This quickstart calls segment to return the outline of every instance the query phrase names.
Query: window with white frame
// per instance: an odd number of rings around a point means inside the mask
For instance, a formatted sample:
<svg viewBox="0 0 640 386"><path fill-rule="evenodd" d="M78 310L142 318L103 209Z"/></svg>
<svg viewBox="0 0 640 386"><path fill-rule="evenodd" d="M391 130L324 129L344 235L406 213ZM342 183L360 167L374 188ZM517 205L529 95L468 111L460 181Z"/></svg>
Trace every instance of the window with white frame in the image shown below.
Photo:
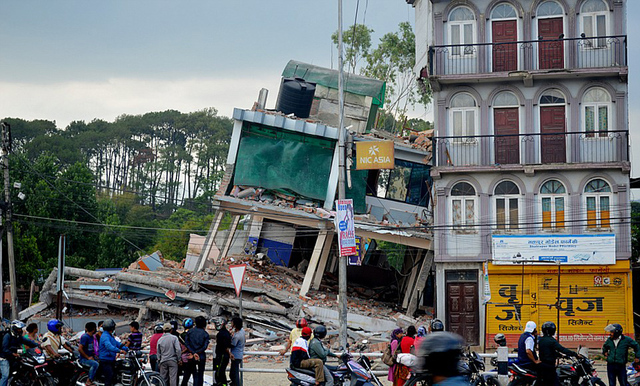
<svg viewBox="0 0 640 386"><path fill-rule="evenodd" d="M475 188L467 182L459 182L452 187L451 191L452 219L454 229L459 230L475 230L474 225L475 225L476 195Z"/></svg>
<svg viewBox="0 0 640 386"><path fill-rule="evenodd" d="M549 230L562 230L565 226L565 210L566 188L560 181L554 180L548 180L540 188L542 223L542 228Z"/></svg>
<svg viewBox="0 0 640 386"><path fill-rule="evenodd" d="M608 15L609 11L608 7L603 0L587 0L582 5L580 15L581 13L582 32L586 38L594 37L598 39L591 39L587 40L585 46L589 48L601 48L606 47L607 44L606 37L608 33Z"/></svg>
<svg viewBox="0 0 640 386"><path fill-rule="evenodd" d="M587 229L608 229L610 226L610 215L611 187L607 182L601 179L595 179L587 183L584 190L587 219Z"/></svg>
<svg viewBox="0 0 640 386"><path fill-rule="evenodd" d="M502 230L517 230L519 227L519 211L520 191L517 185L511 181L506 180L499 183L494 190L494 197L496 212L496 228Z"/></svg>
<svg viewBox="0 0 640 386"><path fill-rule="evenodd" d="M449 35L449 44L454 45L462 45L451 48L451 56L463 56L475 54L475 49L473 45L476 41L476 22L474 12L466 7L461 6L454 9L449 15L448 23Z"/></svg>
<svg viewBox="0 0 640 386"><path fill-rule="evenodd" d="M611 96L605 89L597 87L588 90L584 95L582 103L583 119L583 130L589 138L597 136L602 137L608 137L609 121L611 114Z"/></svg>
<svg viewBox="0 0 640 386"><path fill-rule="evenodd" d="M477 131L476 127L478 120L478 106L474 97L467 93L460 93L451 98L450 109L450 131L455 138L453 142L472 142Z"/></svg>
<svg viewBox="0 0 640 386"><path fill-rule="evenodd" d="M506 3L501 3L494 8L491 13L491 19L495 20L502 19L517 19L517 14L515 8L510 4Z"/></svg>
<svg viewBox="0 0 640 386"><path fill-rule="evenodd" d="M537 17L547 17L562 16L564 12L561 5L555 1L549 0L550 1L545 1L538 6L536 13Z"/></svg>

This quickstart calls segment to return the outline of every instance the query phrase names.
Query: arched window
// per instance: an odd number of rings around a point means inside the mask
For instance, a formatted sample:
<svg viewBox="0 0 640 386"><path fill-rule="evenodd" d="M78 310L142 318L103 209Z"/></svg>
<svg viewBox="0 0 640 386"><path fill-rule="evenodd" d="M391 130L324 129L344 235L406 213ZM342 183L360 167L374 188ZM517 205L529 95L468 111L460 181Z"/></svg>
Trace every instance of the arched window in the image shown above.
<svg viewBox="0 0 640 386"><path fill-rule="evenodd" d="M611 188L607 182L601 179L593 179L586 184L584 191L585 202L587 215L587 228L591 229L602 228L610 228L610 214Z"/></svg>
<svg viewBox="0 0 640 386"><path fill-rule="evenodd" d="M494 99L493 103L493 107L518 107L520 103L517 97L513 92L507 91L503 91L498 93Z"/></svg>
<svg viewBox="0 0 640 386"><path fill-rule="evenodd" d="M562 16L564 12L561 5L555 1L546 1L542 3L538 6L537 13L536 12L537 17L547 17Z"/></svg>
<svg viewBox="0 0 640 386"><path fill-rule="evenodd" d="M454 229L463 230L474 230L475 218L476 194L475 188L467 182L459 182L451 188L451 197L452 217Z"/></svg>
<svg viewBox="0 0 640 386"><path fill-rule="evenodd" d="M454 137L468 137L476 135L476 128L478 120L478 106L474 97L467 93L460 93L451 98L450 109L450 131ZM461 142L471 140L471 138L458 138L454 141Z"/></svg>
<svg viewBox="0 0 640 386"><path fill-rule="evenodd" d="M518 186L512 181L505 180L499 183L494 190L496 213L496 227L499 229L507 229L514 230L518 229L520 192Z"/></svg>
<svg viewBox="0 0 640 386"><path fill-rule="evenodd" d="M560 181L554 180L549 180L542 185L540 189L542 220L542 228L553 230L564 229L565 213L565 206L566 190L564 185Z"/></svg>
<svg viewBox="0 0 640 386"><path fill-rule="evenodd" d="M546 91L541 95L540 100L540 104L545 105L557 105L566 103L565 97L559 90L551 89Z"/></svg>
<svg viewBox="0 0 640 386"><path fill-rule="evenodd" d="M475 16L472 10L461 5L450 12L448 21L449 35L449 44L454 45L470 45L476 43L476 23ZM473 46L459 47L461 46L451 47L451 55L458 56L470 55L474 54L475 50Z"/></svg>
<svg viewBox="0 0 640 386"><path fill-rule="evenodd" d="M604 37L608 35L608 15L609 11L608 7L603 0L587 0L582 5L580 10L582 27L582 32L586 38L595 37L599 39L591 39L587 41L589 48L601 48L606 47L607 43Z"/></svg>
<svg viewBox="0 0 640 386"><path fill-rule="evenodd" d="M596 136L594 132L599 132L597 136L604 137L608 137L609 121L611 114L611 98L608 92L602 88L596 87L588 90L584 95L582 103L583 117L583 131L585 131L587 136L592 137Z"/></svg>
<svg viewBox="0 0 640 386"><path fill-rule="evenodd" d="M502 3L493 8L491 15L491 19L514 19L518 17L516 11L512 5L507 3Z"/></svg>

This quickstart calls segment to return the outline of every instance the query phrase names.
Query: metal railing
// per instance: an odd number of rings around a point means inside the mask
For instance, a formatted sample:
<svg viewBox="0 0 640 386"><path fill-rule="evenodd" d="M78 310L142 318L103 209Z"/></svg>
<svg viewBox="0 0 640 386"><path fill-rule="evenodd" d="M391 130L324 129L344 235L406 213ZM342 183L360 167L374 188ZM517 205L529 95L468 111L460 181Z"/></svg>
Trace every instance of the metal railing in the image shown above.
<svg viewBox="0 0 640 386"><path fill-rule="evenodd" d="M547 40L536 40L501 43L485 43L442 45L429 47L429 75L441 76L446 75L479 74L503 72L563 69L577 69L623 67L627 65L627 38L625 34L615 36L567 38Z"/></svg>
<svg viewBox="0 0 640 386"><path fill-rule="evenodd" d="M434 137L433 142L434 155L433 160L435 166L483 166L506 165L529 165L563 163L567 164L588 163L615 163L629 160L628 147L628 131L622 130L608 131L517 134L509 135L486 135L464 136Z"/></svg>

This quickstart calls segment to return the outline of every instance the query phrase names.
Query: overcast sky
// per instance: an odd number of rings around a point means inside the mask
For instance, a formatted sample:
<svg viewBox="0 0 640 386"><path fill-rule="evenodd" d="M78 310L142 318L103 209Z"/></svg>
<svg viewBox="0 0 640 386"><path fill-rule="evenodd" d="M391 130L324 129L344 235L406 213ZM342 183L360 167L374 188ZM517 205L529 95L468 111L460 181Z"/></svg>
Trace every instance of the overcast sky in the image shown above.
<svg viewBox="0 0 640 386"><path fill-rule="evenodd" d="M61 129L73 120L112 119L123 113L134 114L171 109L187 112L215 106L222 115L230 116L234 107L250 108L262 86L270 90L268 108L274 105L281 73L288 60L294 59L328 67L338 62L329 36L337 29L337 1L279 0L180 0L94 0L2 0L0 6L0 116L55 120ZM414 22L413 9L403 0L359 0L358 22L364 22L374 30L374 41L387 32L396 30L400 21ZM640 122L640 98L636 73L640 44L640 23L628 22L630 75L630 127L634 144L640 142L635 125ZM353 24L357 0L344 0L344 25ZM640 13L640 0L627 1L629 16ZM633 175L640 176L640 155L635 155Z"/></svg>

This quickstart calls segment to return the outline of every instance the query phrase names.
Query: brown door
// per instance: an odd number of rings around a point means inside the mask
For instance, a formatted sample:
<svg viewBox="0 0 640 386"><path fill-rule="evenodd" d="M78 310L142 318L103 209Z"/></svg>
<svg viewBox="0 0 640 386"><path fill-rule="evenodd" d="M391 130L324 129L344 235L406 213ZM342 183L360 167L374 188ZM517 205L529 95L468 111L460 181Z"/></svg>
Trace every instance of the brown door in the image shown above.
<svg viewBox="0 0 640 386"><path fill-rule="evenodd" d="M540 108L541 134L541 161L543 164L554 163L566 163L565 116L565 106L543 106Z"/></svg>
<svg viewBox="0 0 640 386"><path fill-rule="evenodd" d="M513 71L517 70L517 44L514 43L517 41L517 22L514 20L510 20L506 21L494 21L492 24L493 54L492 62L494 72L505 71ZM510 43L512 42L515 44L503 44L506 43Z"/></svg>
<svg viewBox="0 0 640 386"><path fill-rule="evenodd" d="M543 42L539 42L539 69L560 69L564 68L564 43L562 40L558 40L563 33L563 18L540 19L538 22L538 33ZM544 42L544 40L554 40L552 41Z"/></svg>
<svg viewBox="0 0 640 386"><path fill-rule="evenodd" d="M463 282L465 283L447 283L447 295L448 303L447 322L448 330L462 336L469 345L478 345L479 341L478 290L477 283Z"/></svg>
<svg viewBox="0 0 640 386"><path fill-rule="evenodd" d="M518 107L514 108L498 108L494 109L495 159L496 164L520 164L519 133L519 124Z"/></svg>

